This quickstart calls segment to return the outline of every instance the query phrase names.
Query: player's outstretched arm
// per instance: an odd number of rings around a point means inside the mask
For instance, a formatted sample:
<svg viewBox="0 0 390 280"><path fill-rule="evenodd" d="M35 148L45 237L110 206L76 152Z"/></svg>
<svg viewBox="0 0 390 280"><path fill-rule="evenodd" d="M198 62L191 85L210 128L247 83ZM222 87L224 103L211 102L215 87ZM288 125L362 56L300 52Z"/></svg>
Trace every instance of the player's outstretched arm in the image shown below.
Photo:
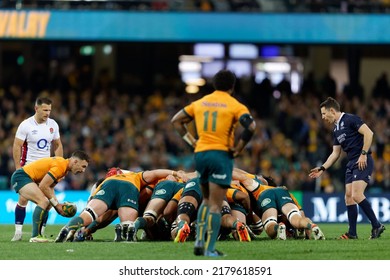
<svg viewBox="0 0 390 280"><path fill-rule="evenodd" d="M341 146L339 145L335 145L334 144L332 153L331 153L326 161L320 166L314 168L310 170L309 177L312 178L317 178L321 176L325 170L326 170L332 166L334 162L336 162L339 157L341 153Z"/></svg>

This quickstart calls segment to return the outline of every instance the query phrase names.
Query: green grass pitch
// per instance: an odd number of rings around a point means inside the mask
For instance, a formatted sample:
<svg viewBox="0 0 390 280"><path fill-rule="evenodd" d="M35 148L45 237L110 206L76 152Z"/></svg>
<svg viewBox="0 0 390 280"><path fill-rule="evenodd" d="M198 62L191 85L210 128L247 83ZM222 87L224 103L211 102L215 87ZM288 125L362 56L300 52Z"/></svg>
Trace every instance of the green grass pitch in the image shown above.
<svg viewBox="0 0 390 280"><path fill-rule="evenodd" d="M0 246L1 250L0 259L5 260L193 260L208 259L204 257L193 256L193 242L189 241L185 243L178 244L171 242L128 242L114 243L114 224L104 229L100 230L94 234L94 241L66 243L28 243L31 232L31 225L24 225L23 242L11 242L14 230L14 225L0 225ZM264 232L256 239L251 242L242 243L232 240L218 242L216 247L227 255L220 260L390 260L390 224L386 224L387 229L378 240L368 240L371 227L367 224L358 224L359 240L337 240L338 236L346 231L348 224L319 224L326 237L325 241L305 240L271 240L267 238ZM60 229L58 225L49 225L46 230L47 234L55 237Z"/></svg>

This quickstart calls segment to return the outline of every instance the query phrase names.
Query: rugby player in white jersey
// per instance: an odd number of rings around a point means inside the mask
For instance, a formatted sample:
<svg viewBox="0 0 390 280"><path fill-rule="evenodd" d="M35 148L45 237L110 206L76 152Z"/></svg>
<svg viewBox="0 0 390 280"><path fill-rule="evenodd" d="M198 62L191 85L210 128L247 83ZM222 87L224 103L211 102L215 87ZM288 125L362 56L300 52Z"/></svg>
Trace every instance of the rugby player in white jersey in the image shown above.
<svg viewBox="0 0 390 280"><path fill-rule="evenodd" d="M59 126L55 120L49 118L52 108L52 101L46 97L38 97L35 103L35 114L21 122L16 132L13 147L13 157L16 170L29 163L39 159L51 156L51 150L55 156L63 157L63 147L60 138ZM18 203L15 208L15 234L11 241L22 241L22 231L26 213L26 208L28 201L23 197L19 195ZM44 227L46 224L45 220L40 234L44 235Z"/></svg>

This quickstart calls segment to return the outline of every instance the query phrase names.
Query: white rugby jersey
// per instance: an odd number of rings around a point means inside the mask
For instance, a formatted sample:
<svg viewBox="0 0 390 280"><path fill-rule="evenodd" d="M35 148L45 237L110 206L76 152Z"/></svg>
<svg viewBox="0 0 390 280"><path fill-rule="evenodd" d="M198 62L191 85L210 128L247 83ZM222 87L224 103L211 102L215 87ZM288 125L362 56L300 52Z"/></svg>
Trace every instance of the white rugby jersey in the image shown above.
<svg viewBox="0 0 390 280"><path fill-rule="evenodd" d="M38 124L33 116L21 122L18 128L15 137L24 141L22 148L22 152L20 162L22 167L26 164L45 157L50 157L51 142L60 138L59 127L56 121L52 119L48 118L48 120L42 124Z"/></svg>

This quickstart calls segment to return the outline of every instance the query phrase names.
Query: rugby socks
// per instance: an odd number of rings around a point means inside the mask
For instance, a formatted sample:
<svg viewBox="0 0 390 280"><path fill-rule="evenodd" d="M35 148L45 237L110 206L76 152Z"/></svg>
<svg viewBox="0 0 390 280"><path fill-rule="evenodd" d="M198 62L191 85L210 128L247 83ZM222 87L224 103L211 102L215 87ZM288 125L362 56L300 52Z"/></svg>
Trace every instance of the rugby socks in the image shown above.
<svg viewBox="0 0 390 280"><path fill-rule="evenodd" d="M18 204L16 204L15 211L15 227L17 233L19 228L21 233L22 231L22 226L23 224L25 219L26 213L26 206L22 206ZM19 227L16 226L16 225L22 225Z"/></svg>
<svg viewBox="0 0 390 280"><path fill-rule="evenodd" d="M356 204L352 204L354 205L349 205L347 206L347 210L349 225L349 229L348 233L353 236L357 236L357 223L358 213L358 209Z"/></svg>
<svg viewBox="0 0 390 280"><path fill-rule="evenodd" d="M202 203L199 208L197 216L197 222L196 227L197 237L196 239L197 243L204 243L207 225L207 220L209 213L209 207L203 203Z"/></svg>
<svg viewBox="0 0 390 280"><path fill-rule="evenodd" d="M372 208L372 207L366 198L358 204L365 214L370 221L373 228L379 228L381 224L379 222Z"/></svg>
<svg viewBox="0 0 390 280"><path fill-rule="evenodd" d="M34 210L33 214L32 233L32 237L35 237L39 235L40 227L43 220L43 217L48 214L47 213L48 211L43 209L39 206L37 205Z"/></svg>
<svg viewBox="0 0 390 280"><path fill-rule="evenodd" d="M69 229L70 230L76 230L84 225L84 222L82 218L78 216L77 217L73 217L68 223L67 226Z"/></svg>
<svg viewBox="0 0 390 280"><path fill-rule="evenodd" d="M134 223L134 227L136 232L139 230L137 229L143 229L145 228L147 223L145 219L142 217L138 217Z"/></svg>
<svg viewBox="0 0 390 280"><path fill-rule="evenodd" d="M180 230L184 225L184 224L188 223L184 220L180 220L177 224L177 229Z"/></svg>
<svg viewBox="0 0 390 280"><path fill-rule="evenodd" d="M206 251L212 252L215 250L215 246L218 236L220 228L221 222L221 214L219 213L210 213L209 216L207 223L208 223L207 232L207 238L205 246Z"/></svg>
<svg viewBox="0 0 390 280"><path fill-rule="evenodd" d="M96 231L96 227L97 227L99 223L95 220L96 221L92 221L92 223L87 226L85 230L85 233L90 234L95 232Z"/></svg>
<svg viewBox="0 0 390 280"><path fill-rule="evenodd" d="M42 220L42 222L39 228L39 232L40 230L39 234L43 236L45 232L45 230L46 224L48 219L49 211L46 211L46 213L44 213Z"/></svg>
<svg viewBox="0 0 390 280"><path fill-rule="evenodd" d="M23 225L17 224L15 224L15 233L19 233L22 234Z"/></svg>

